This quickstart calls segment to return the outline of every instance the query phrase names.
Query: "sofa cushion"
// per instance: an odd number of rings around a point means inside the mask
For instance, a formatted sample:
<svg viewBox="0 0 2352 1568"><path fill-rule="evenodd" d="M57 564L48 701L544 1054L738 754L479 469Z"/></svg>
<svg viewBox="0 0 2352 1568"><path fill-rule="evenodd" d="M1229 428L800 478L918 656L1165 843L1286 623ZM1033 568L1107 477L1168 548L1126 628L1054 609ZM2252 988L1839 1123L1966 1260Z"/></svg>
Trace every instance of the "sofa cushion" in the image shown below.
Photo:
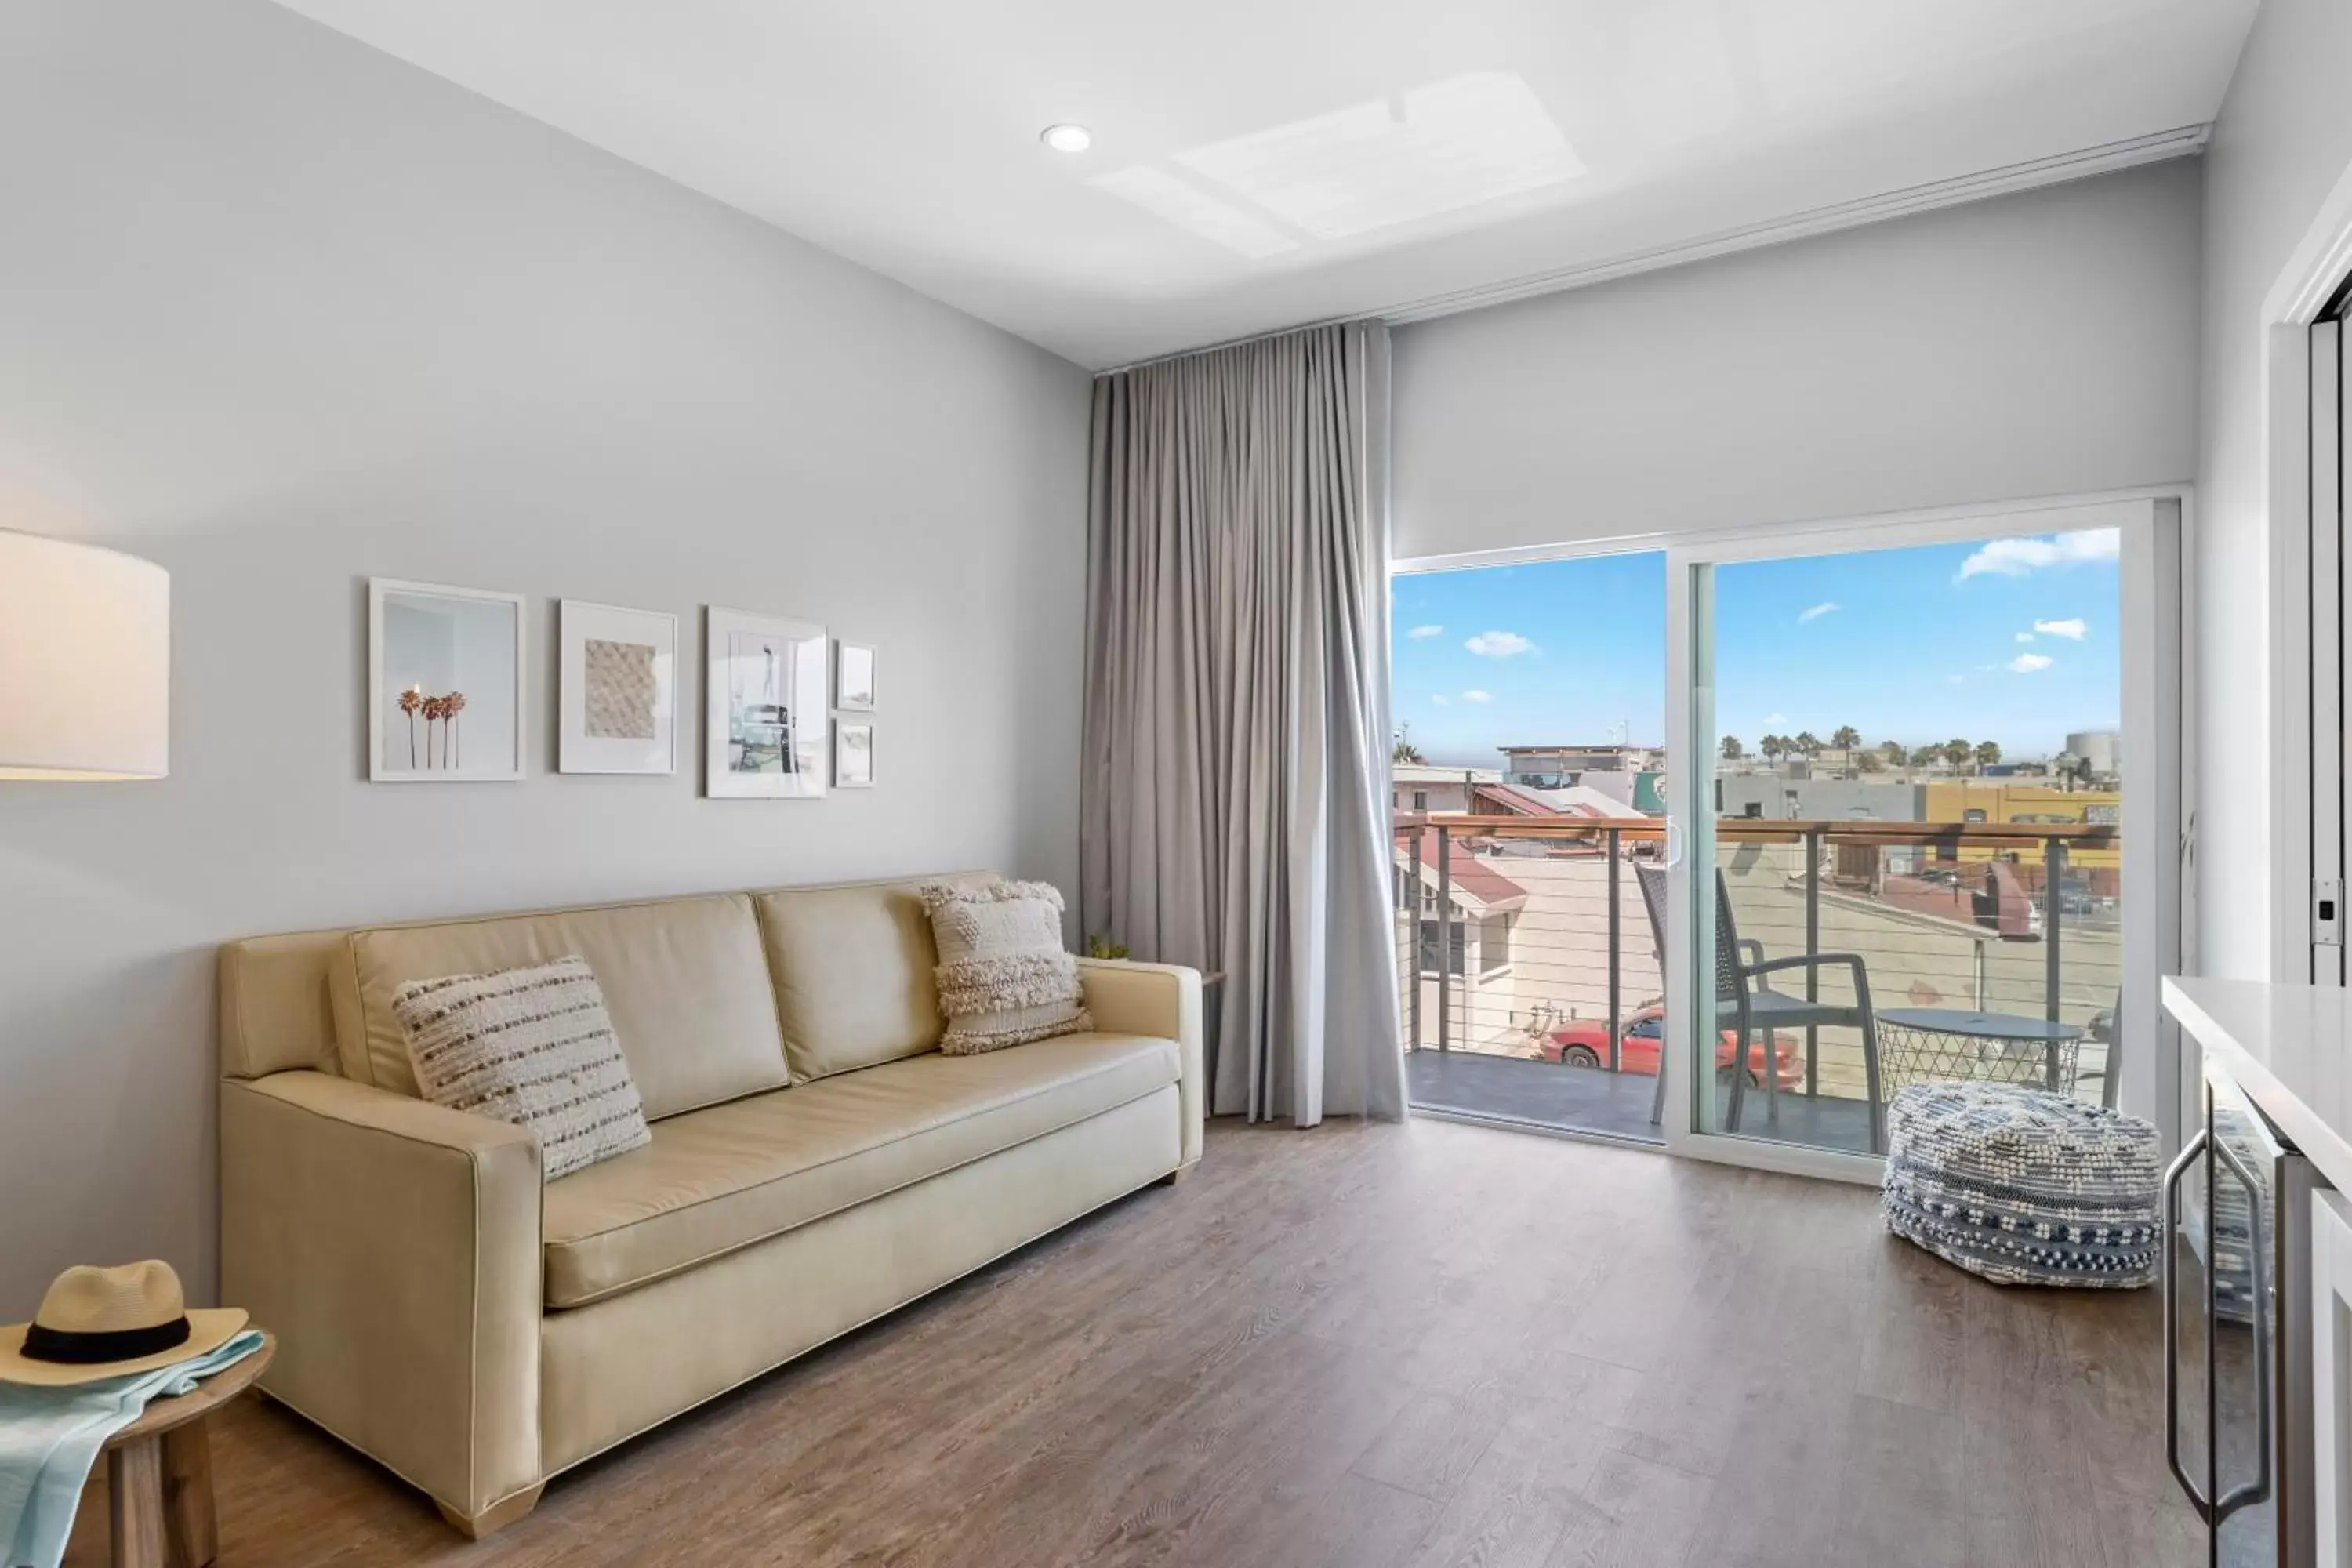
<svg viewBox="0 0 2352 1568"><path fill-rule="evenodd" d="M1180 1078L1179 1049L1169 1040L1100 1033L1071 1036L976 1057L922 1055L658 1122L649 1145L547 1185L544 1206L545 1296L551 1309L577 1306L631 1289L1154 1093Z"/></svg>
<svg viewBox="0 0 2352 1568"><path fill-rule="evenodd" d="M773 977L785 1055L795 1084L933 1050L944 1027L934 984L935 953L929 921L914 882L777 890L757 896L756 904Z"/></svg>
<svg viewBox="0 0 2352 1568"><path fill-rule="evenodd" d="M542 1179L555 1179L649 1142L650 1135L638 1094L592 970L576 956L546 965L406 983L393 994L393 1008L407 1034L412 1068L424 1098L445 1108L494 1118L528 1129L541 1142Z"/></svg>
<svg viewBox="0 0 2352 1568"><path fill-rule="evenodd" d="M974 1054L1067 1034L1093 1031L1074 956L1064 946L1062 894L1052 884L1037 881L999 881L982 886L935 882L921 889L940 961L936 978L941 1008L949 1021L940 1047L947 1055Z"/></svg>
<svg viewBox="0 0 2352 1568"><path fill-rule="evenodd" d="M403 1029L390 1005L394 992L409 981L526 967L574 954L585 960L597 977L620 1047L650 1120L782 1087L788 1078L768 971L750 898L730 895L358 931L349 936L349 961L330 971L345 1074L402 1094L417 1094Z"/></svg>

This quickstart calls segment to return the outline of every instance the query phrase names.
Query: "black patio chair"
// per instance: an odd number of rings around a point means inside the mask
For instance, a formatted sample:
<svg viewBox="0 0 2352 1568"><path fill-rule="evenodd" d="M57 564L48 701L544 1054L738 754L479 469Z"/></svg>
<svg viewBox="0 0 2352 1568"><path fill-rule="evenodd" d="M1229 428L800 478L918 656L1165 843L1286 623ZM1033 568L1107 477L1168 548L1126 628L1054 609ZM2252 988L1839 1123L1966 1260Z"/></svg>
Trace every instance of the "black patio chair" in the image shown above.
<svg viewBox="0 0 2352 1568"><path fill-rule="evenodd" d="M1871 1152L1885 1152L1885 1126L1877 1029L1865 964L1858 953L1818 952L1766 960L1759 943L1739 939L1725 880L1717 870L1716 1024L1737 1031L1726 1131L1740 1131L1752 1041L1760 1031L1767 1042L1764 1084L1769 1119L1777 1119L1780 1072L1774 1040L1776 1030L1824 1026L1855 1026L1863 1036ZM1843 1004L1784 994L1771 989L1767 977L1779 973L1843 965L1851 971L1855 1001ZM1635 870L1663 966L1666 951L1666 869L1662 866L1636 863ZM1654 1097L1653 1125L1662 1122L1665 1089L1664 1056Z"/></svg>

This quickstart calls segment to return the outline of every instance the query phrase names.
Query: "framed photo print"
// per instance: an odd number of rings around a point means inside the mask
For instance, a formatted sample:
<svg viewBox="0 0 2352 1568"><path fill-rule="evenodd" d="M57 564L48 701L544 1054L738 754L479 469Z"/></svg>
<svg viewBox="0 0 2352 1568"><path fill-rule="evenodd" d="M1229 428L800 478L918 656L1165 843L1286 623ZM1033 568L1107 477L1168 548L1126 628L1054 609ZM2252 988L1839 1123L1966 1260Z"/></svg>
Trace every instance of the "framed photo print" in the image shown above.
<svg viewBox="0 0 2352 1568"><path fill-rule="evenodd" d="M714 798L815 798L825 795L830 769L826 699L831 681L829 639L824 626L711 607L706 610L706 688L705 795Z"/></svg>
<svg viewBox="0 0 2352 1568"><path fill-rule="evenodd" d="M558 768L563 773L669 774L676 771L677 618L671 615L564 599L559 608Z"/></svg>
<svg viewBox="0 0 2352 1568"><path fill-rule="evenodd" d="M525 609L522 595L387 579L370 579L368 738L371 778L376 782L512 782L523 778Z"/></svg>
<svg viewBox="0 0 2352 1568"><path fill-rule="evenodd" d="M840 788L868 788L874 785L874 724L868 721L836 719L834 723L834 784Z"/></svg>
<svg viewBox="0 0 2352 1568"><path fill-rule="evenodd" d="M870 646L843 642L836 644L836 688L834 706L838 710L854 711L873 711L877 706L876 691L876 650Z"/></svg>

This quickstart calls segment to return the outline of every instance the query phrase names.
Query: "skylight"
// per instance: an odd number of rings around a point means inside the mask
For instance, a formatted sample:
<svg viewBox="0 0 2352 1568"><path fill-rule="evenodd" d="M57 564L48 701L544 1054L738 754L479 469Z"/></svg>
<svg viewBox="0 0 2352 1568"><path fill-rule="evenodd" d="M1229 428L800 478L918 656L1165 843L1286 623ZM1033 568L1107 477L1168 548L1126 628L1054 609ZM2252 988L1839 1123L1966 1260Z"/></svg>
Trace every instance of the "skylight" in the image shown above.
<svg viewBox="0 0 2352 1568"><path fill-rule="evenodd" d="M1172 154L1172 163L1188 179L1152 165L1139 165L1095 179L1096 185L1254 259L1295 248L1300 240L1337 241L1542 189L1580 175L1585 169L1528 83L1516 74L1478 71Z"/></svg>
<svg viewBox="0 0 2352 1568"><path fill-rule="evenodd" d="M1249 258L1256 259L1296 249L1299 243L1263 220L1202 193L1174 175L1150 165L1140 164L1091 178L1090 184L1131 202L1155 216Z"/></svg>

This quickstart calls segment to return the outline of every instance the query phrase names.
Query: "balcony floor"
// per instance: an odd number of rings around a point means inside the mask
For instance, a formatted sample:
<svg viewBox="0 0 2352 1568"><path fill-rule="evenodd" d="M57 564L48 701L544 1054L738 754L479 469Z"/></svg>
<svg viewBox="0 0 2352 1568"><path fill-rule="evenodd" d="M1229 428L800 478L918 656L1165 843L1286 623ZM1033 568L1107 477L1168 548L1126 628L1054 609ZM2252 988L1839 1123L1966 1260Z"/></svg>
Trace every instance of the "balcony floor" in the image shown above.
<svg viewBox="0 0 2352 1568"><path fill-rule="evenodd" d="M1405 1054L1408 1100L1416 1108L1502 1122L1659 1143L1663 1133L1649 1121L1655 1084L1653 1077L1565 1067L1530 1058L1427 1048ZM1767 1121L1763 1091L1752 1090L1744 1111L1743 1133L1802 1145L1863 1152L1868 1150L1867 1115L1860 1100L1784 1093L1776 1123Z"/></svg>

